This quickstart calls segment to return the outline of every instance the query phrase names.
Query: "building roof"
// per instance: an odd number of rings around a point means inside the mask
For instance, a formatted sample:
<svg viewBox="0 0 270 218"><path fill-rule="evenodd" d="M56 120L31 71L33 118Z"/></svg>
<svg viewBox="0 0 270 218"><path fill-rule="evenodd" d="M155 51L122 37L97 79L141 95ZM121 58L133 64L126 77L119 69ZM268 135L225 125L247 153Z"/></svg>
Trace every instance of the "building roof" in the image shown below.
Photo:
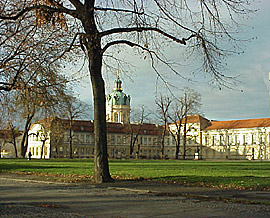
<svg viewBox="0 0 270 218"><path fill-rule="evenodd" d="M59 119L55 117L47 117L43 119L42 119L35 123L31 124L30 129L31 130L35 124L41 124L46 128L50 128L51 124L54 119Z"/></svg>
<svg viewBox="0 0 270 218"><path fill-rule="evenodd" d="M220 121L212 121L210 125L206 128L203 130L207 130L226 129L234 129L247 128L266 127L270 127L270 118L261 118L259 119L252 119L238 120Z"/></svg>
<svg viewBox="0 0 270 218"><path fill-rule="evenodd" d="M210 125L210 121L209 120L205 118L200 115L191 115L187 116L187 124L189 124L198 123L200 128L200 130L202 130L209 126ZM186 120L185 117L182 121L182 124L184 124ZM180 121L179 119L176 123L177 124L179 125ZM175 123L170 123L172 124L168 124L170 125L174 125Z"/></svg>
<svg viewBox="0 0 270 218"><path fill-rule="evenodd" d="M160 135L164 128L155 124L146 124L148 123L140 124L126 124L120 123L106 122L108 134L109 133L114 133L127 134L131 132L132 131L136 134L138 131L140 135ZM86 121L87 120L73 120L72 125L72 129L73 131L82 132L90 132L90 133L94 132L94 121L90 120ZM54 123L61 122L64 126L64 128L68 128L69 121L65 119L53 118L46 118L37 122L38 124L42 124L46 127L50 128L52 122L56 122ZM31 129L33 126L32 124Z"/></svg>
<svg viewBox="0 0 270 218"><path fill-rule="evenodd" d="M188 116L187 117L187 123L201 123L202 121L203 120L209 122L210 122L209 120L205 118L200 115L190 115ZM186 119L185 117L182 121L182 123L185 123L185 119ZM178 123L178 125L180 121L179 120L175 123Z"/></svg>
<svg viewBox="0 0 270 218"><path fill-rule="evenodd" d="M162 127L154 124L146 124L148 123L140 124L126 124L120 123L106 122L108 134L109 133L115 133L126 134L132 131L135 133L139 132L140 135L159 135L163 129ZM75 131L94 132L94 125L93 121L88 121L74 120L72 127L72 130Z"/></svg>
<svg viewBox="0 0 270 218"><path fill-rule="evenodd" d="M130 106L130 102L131 100L130 96L125 94L123 91L122 86L122 82L119 77L119 75L117 72L117 78L114 83L114 88L112 93L107 95L106 98L106 104L111 106L116 105L126 105Z"/></svg>

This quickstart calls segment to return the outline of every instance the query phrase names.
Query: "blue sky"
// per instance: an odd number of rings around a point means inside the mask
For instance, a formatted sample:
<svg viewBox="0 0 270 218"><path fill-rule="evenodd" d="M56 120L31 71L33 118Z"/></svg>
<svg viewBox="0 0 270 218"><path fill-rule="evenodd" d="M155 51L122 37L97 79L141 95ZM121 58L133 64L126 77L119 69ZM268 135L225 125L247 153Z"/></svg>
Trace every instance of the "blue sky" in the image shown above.
<svg viewBox="0 0 270 218"><path fill-rule="evenodd" d="M269 100L269 93L270 85L266 84L268 80L268 72L270 72L270 0L262 0L254 6L260 10L245 22L246 26L242 27L244 38L257 38L246 44L244 54L231 57L227 59L228 70L227 74L238 75L241 82L237 84L233 89L225 89L220 90L209 86L205 80L200 82L190 83L184 80L177 78L170 74L168 79L173 80L175 85L178 87L188 86L201 94L202 98L202 112L205 117L209 119L220 120L241 119L254 118L270 117ZM125 93L131 95L132 101L131 100L132 108L137 108L142 104L155 111L156 77L155 73L151 67L149 62L139 58L130 51L122 55L128 55L128 60L132 62L136 67L131 69L132 80L127 76L121 74L123 82L123 86ZM79 90L81 99L92 105L92 92L88 77L86 76L82 79ZM107 93L111 91L116 73L114 72L105 76L107 85L106 86ZM176 93L176 95L181 95L181 93Z"/></svg>

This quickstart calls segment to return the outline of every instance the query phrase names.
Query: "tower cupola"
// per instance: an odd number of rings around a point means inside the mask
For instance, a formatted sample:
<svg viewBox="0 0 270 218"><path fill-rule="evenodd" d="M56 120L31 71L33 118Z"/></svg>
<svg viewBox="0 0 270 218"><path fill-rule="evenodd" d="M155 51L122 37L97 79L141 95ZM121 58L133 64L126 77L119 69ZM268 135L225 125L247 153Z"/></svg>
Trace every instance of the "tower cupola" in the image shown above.
<svg viewBox="0 0 270 218"><path fill-rule="evenodd" d="M130 103L131 99L129 95L126 95L123 91L122 86L122 82L120 79L119 75L119 71L117 71L117 77L114 83L113 93L107 95L106 98L106 113L107 121L110 122L128 123L130 119Z"/></svg>

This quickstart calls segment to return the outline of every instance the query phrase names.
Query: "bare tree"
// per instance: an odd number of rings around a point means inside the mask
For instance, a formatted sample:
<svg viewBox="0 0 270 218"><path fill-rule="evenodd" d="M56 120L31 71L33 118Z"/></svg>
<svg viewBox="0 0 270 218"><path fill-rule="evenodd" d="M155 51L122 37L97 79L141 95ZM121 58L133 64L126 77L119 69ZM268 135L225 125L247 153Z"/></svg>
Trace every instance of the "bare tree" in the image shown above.
<svg viewBox="0 0 270 218"><path fill-rule="evenodd" d="M139 135L144 122L148 119L152 112L147 109L144 105L141 105L137 110L133 110L131 114L131 116L132 122L127 124L128 128L128 133L130 137L130 156L132 156L136 142L138 141L138 137Z"/></svg>
<svg viewBox="0 0 270 218"><path fill-rule="evenodd" d="M22 112L21 120L24 120L24 126L23 135L21 143L21 157L25 157L28 146L28 133L30 129L32 122L33 119L36 113L37 107L35 100L33 101L32 102L32 98L26 95L20 95L17 102L18 108L20 108ZM31 95L32 97L32 93L31 91Z"/></svg>
<svg viewBox="0 0 270 218"><path fill-rule="evenodd" d="M9 121L8 124L7 128L3 130L1 130L1 135L2 139L0 143L0 149L1 151L1 146L3 146L7 143L12 144L14 148L14 152L16 159L18 156L17 143L16 141L17 137L21 135L21 133L18 128L19 127L14 126L14 124L13 123ZM1 159L1 154L0 157Z"/></svg>
<svg viewBox="0 0 270 218"><path fill-rule="evenodd" d="M44 127L43 130L37 133L37 137L41 140L39 141L42 141L41 154L40 159L41 159L43 158L43 154L45 158L44 151L44 149L46 141L49 139L49 134Z"/></svg>
<svg viewBox="0 0 270 218"><path fill-rule="evenodd" d="M183 96L175 99L173 104L168 115L168 117L170 121L175 128L172 131L172 128L169 128L171 135L172 135L175 142L176 148L175 158L178 159L180 149L181 137L183 140L183 159L187 158L186 157L187 145L186 147L187 141L187 134L190 130L191 126L187 126L188 120L188 116L194 115L199 113L201 105L201 95L197 92L189 88L185 87L183 90Z"/></svg>
<svg viewBox="0 0 270 218"><path fill-rule="evenodd" d="M55 118L52 119L50 126L50 158L52 157L52 150L53 146L55 149L55 153L57 153L53 155L53 157L60 157L58 152L63 144L64 143L65 133L69 128L69 124L68 120L63 119L55 117Z"/></svg>
<svg viewBox="0 0 270 218"><path fill-rule="evenodd" d="M15 36L24 34L25 38L39 39L46 48L55 48L59 53L44 59L49 67L51 63L60 64L56 60L66 57L65 53L73 51L80 47L88 61L94 99L95 166L95 182L111 181L109 170L107 152L105 97L104 81L102 75L102 61L106 58L114 58L112 47L123 45L140 49L152 60L152 65L157 74L164 80L161 73L156 69L156 61L164 64L175 73L181 76L164 56L161 48L173 42L177 45L185 46L187 55L193 54L202 59L202 68L213 76L213 80L221 86L228 78L221 72L222 66L222 61L226 56L235 52L239 41L234 38L233 27L238 27L236 16L244 16L251 11L247 8L252 0L225 0L209 1L201 0L197 1L185 0L176 1L172 0L153 1L135 0L107 0L103 1L85 0L8 0L0 3L0 13L1 35L5 34L6 30L15 29ZM2 87L15 88L14 84L21 84L16 82L21 72L19 63L11 80L6 80L1 83ZM14 31L8 31L7 37L0 43L10 42L9 38L14 38ZM46 39L47 33L55 36L54 40L51 37L48 44ZM232 46L224 46L226 38ZM33 54L36 53L40 54L42 50L33 50ZM25 27L33 25L34 36L31 29ZM77 59L75 51L70 57ZM25 45L25 40L19 40L20 44ZM8 58L4 63L9 63ZM73 34L73 40L70 34Z"/></svg>
<svg viewBox="0 0 270 218"><path fill-rule="evenodd" d="M9 95L3 97L0 101L0 107L1 115L0 128L6 130L5 134L4 134L6 139L4 140L7 142L13 144L14 148L15 157L17 158L18 156L17 146L16 139L20 134L19 132L19 128L16 124L17 117L18 117L16 113L17 113L17 109L15 103L12 98L12 95L9 94Z"/></svg>
<svg viewBox="0 0 270 218"><path fill-rule="evenodd" d="M174 101L172 106L168 115L168 119L172 122L170 127L168 128L171 135L172 135L175 145L176 151L175 155L175 159L178 159L180 150L180 146L182 134L181 132L182 128L182 123L184 118L184 114L183 109L184 111L184 105L180 104L179 103L178 101ZM175 127L173 128L172 129L172 124Z"/></svg>
<svg viewBox="0 0 270 218"><path fill-rule="evenodd" d="M160 94L156 99L157 111L161 120L162 120L163 130L163 132L161 138L161 158L164 159L165 157L164 149L165 145L165 137L168 131L168 118L169 108L172 102L173 102L172 98L168 97L169 96L164 96Z"/></svg>
<svg viewBox="0 0 270 218"><path fill-rule="evenodd" d="M14 148L15 157L18 158L17 143L16 141L17 137L21 135L20 131L19 131L18 127L14 126L15 125L11 122L8 122L8 128L10 131L12 139L11 142L13 144Z"/></svg>
<svg viewBox="0 0 270 218"><path fill-rule="evenodd" d="M89 105L81 101L77 98L75 97L71 97L73 98L68 99L64 106L65 112L66 110L65 117L66 117L68 122L69 138L70 157L71 158L73 158L73 141L74 135L72 129L73 123L75 119L78 119L84 117L89 117L90 107Z"/></svg>

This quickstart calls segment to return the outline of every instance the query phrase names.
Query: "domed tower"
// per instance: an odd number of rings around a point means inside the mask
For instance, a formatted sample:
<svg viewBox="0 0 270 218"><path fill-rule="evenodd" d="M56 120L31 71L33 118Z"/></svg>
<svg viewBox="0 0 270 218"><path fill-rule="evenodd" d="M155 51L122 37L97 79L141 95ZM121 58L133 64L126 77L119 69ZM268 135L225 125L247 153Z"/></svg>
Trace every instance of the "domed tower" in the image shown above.
<svg viewBox="0 0 270 218"><path fill-rule="evenodd" d="M123 91L122 86L122 82L119 77L119 73L117 71L117 78L114 83L113 93L107 95L106 98L106 118L107 122L125 123L129 123L130 121L130 100L131 100L130 96L125 94Z"/></svg>

